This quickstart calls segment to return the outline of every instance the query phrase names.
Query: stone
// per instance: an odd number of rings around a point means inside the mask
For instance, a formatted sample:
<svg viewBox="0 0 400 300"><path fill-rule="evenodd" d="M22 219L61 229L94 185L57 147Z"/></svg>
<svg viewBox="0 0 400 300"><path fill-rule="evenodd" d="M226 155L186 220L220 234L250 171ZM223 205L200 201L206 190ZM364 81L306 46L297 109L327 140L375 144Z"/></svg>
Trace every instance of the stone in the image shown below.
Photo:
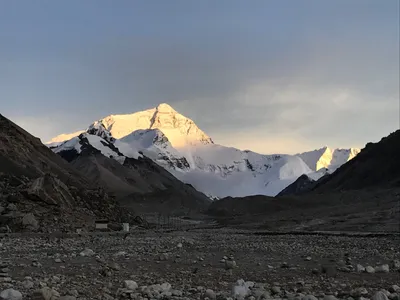
<svg viewBox="0 0 400 300"><path fill-rule="evenodd" d="M32 289L34 287L34 283L30 280L27 279L23 281L22 284L23 285L25 289Z"/></svg>
<svg viewBox="0 0 400 300"><path fill-rule="evenodd" d="M237 267L236 261L232 260L226 260L225 263L225 269L228 270L233 269Z"/></svg>
<svg viewBox="0 0 400 300"><path fill-rule="evenodd" d="M138 288L138 284L135 281L131 280L125 280L124 283L124 287L128 289L128 290L132 290L133 291L137 289Z"/></svg>
<svg viewBox="0 0 400 300"><path fill-rule="evenodd" d="M389 266L388 264L385 264L378 266L375 268L375 272L380 273L389 273L390 269L389 270Z"/></svg>
<svg viewBox="0 0 400 300"><path fill-rule="evenodd" d="M58 300L60 296L60 294L55 290L51 288L47 287L43 287L43 288L34 292L32 299L35 300Z"/></svg>
<svg viewBox="0 0 400 300"><path fill-rule="evenodd" d="M304 259L307 261L311 261L312 260L311 256L309 256Z"/></svg>
<svg viewBox="0 0 400 300"><path fill-rule="evenodd" d="M94 251L88 248L86 249L81 252L80 251L80 256L86 257L84 256L90 257L94 255L95 253Z"/></svg>
<svg viewBox="0 0 400 300"><path fill-rule="evenodd" d="M400 287L397 285L393 285L389 288L389 292L394 293L400 293Z"/></svg>
<svg viewBox="0 0 400 300"><path fill-rule="evenodd" d="M310 295L307 295L303 297L302 296L302 300L318 300L318 298L313 295L309 294Z"/></svg>
<svg viewBox="0 0 400 300"><path fill-rule="evenodd" d="M183 244L182 243L178 243L177 246L177 248L182 248L183 246Z"/></svg>
<svg viewBox="0 0 400 300"><path fill-rule="evenodd" d="M273 286L271 289L272 294L277 295L275 294L280 294L281 292L281 288L278 286Z"/></svg>
<svg viewBox="0 0 400 300"><path fill-rule="evenodd" d="M357 288L351 291L351 296L355 297L359 297L363 296L368 295L368 290L364 287L361 287Z"/></svg>
<svg viewBox="0 0 400 300"><path fill-rule="evenodd" d="M324 300L339 300L333 295L325 295L323 299Z"/></svg>
<svg viewBox="0 0 400 300"><path fill-rule="evenodd" d="M392 268L396 270L400 270L400 260L393 260L392 264Z"/></svg>
<svg viewBox="0 0 400 300"><path fill-rule="evenodd" d="M9 203L7 207L7 210L10 211L17 211L17 208L15 204L13 203Z"/></svg>
<svg viewBox="0 0 400 300"><path fill-rule="evenodd" d="M365 267L360 264L357 264L356 267L356 271L360 273L363 272L365 272Z"/></svg>
<svg viewBox="0 0 400 300"><path fill-rule="evenodd" d="M212 300L212 299L216 299L216 295L214 291L210 289L207 289L205 292L205 297L206 297Z"/></svg>
<svg viewBox="0 0 400 300"><path fill-rule="evenodd" d="M377 291L372 297L371 300L388 300L388 298L385 293L381 291Z"/></svg>
<svg viewBox="0 0 400 300"><path fill-rule="evenodd" d="M11 288L9 289L3 290L0 294L0 298L6 300L22 300L22 296L21 292L18 291Z"/></svg>
<svg viewBox="0 0 400 300"><path fill-rule="evenodd" d="M33 213L27 213L29 214L25 214L22 219L22 225L27 228L34 229L34 230L38 229L39 225L39 224Z"/></svg>
<svg viewBox="0 0 400 300"><path fill-rule="evenodd" d="M236 282L236 285L234 285L232 291L232 295L234 298L235 299L243 299L250 294L250 290L243 279L241 279Z"/></svg>
<svg viewBox="0 0 400 300"><path fill-rule="evenodd" d="M366 272L370 274L373 273L375 273L375 269L371 266L367 266L365 269Z"/></svg>
<svg viewBox="0 0 400 300"><path fill-rule="evenodd" d="M159 256L159 260L162 261L166 261L170 258L169 257L168 253L161 253Z"/></svg>

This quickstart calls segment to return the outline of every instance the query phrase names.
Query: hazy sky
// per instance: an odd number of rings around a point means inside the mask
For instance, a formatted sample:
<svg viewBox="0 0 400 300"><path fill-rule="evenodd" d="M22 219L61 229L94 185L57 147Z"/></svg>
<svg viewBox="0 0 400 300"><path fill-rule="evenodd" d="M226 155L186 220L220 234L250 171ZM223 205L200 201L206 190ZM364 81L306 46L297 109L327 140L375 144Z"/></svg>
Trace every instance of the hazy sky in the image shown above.
<svg viewBox="0 0 400 300"><path fill-rule="evenodd" d="M317 148L327 145L334 147L363 147L367 141L375 141L399 128L399 0L333 0L279 0L157 1L47 0L0 1L0 112L45 141L56 135L86 128L91 122L111 114L129 113L153 107L162 102L167 102L178 111L191 118L218 143L265 153L290 153Z"/></svg>

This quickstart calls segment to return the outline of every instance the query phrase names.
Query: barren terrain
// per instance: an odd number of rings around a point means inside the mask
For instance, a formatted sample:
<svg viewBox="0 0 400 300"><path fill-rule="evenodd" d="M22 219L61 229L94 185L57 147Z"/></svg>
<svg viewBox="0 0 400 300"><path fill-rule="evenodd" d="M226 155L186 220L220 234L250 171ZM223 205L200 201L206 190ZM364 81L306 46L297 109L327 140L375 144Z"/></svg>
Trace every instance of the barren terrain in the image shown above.
<svg viewBox="0 0 400 300"><path fill-rule="evenodd" d="M372 237L356 237L301 235L256 235L248 231L236 232L226 229L163 232L151 230L134 230L128 236L105 233L67 236L19 235L2 236L0 242L0 291L12 288L22 294L24 299L60 299L88 299L224 299L245 297L249 299L273 298L278 299L304 299L311 300L315 297L326 300L341 299L378 299L375 293L381 290L390 300L400 299L400 277L400 240L397 234ZM241 279L245 280L240 285L236 282Z"/></svg>

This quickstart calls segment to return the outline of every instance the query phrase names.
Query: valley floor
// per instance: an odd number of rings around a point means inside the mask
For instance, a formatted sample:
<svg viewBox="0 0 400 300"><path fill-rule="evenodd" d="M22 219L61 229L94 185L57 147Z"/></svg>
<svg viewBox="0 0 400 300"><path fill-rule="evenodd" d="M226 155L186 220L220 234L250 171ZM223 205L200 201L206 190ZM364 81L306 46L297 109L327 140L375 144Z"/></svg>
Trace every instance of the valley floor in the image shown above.
<svg viewBox="0 0 400 300"><path fill-rule="evenodd" d="M370 298L382 288L390 300L400 299L400 289L394 285L400 285L400 248L400 236L364 237L319 236L303 235L279 235L269 236L255 235L250 232L236 233L227 229L165 232L147 231L133 231L124 239L123 235L100 234L58 238L22 235L0 237L0 291L12 288L22 293L24 299L59 299L41 296L36 291L42 288L41 293L60 294L64 300L83 299L221 299L235 298L232 288L240 278L250 282L233 290L237 293L253 299L269 298L284 299L316 299L307 295L328 300ZM358 265L375 267L376 273L357 272Z"/></svg>

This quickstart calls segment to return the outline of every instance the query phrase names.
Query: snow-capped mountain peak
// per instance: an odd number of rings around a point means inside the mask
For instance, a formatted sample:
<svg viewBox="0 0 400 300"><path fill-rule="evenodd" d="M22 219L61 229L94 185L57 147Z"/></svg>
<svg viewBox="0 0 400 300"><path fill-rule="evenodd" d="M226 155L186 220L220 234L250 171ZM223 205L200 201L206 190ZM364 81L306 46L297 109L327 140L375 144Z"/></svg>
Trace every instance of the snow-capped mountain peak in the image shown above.
<svg viewBox="0 0 400 300"><path fill-rule="evenodd" d="M117 115L110 115L91 124L86 131L77 138L70 135L65 135L73 139L52 148L57 154L61 152L68 153L75 152L79 154L90 145L106 156L123 162L125 157L130 158L136 158L144 155L163 167L183 182L191 184L198 190L206 194L218 197L235 196L245 196L259 194L274 196L304 174L316 180L328 173L332 173L340 166L359 153L360 149L331 149L327 147L295 155L263 155L248 150L244 151L235 148L214 144L211 138L204 133L192 120L180 114L169 105L161 102L157 107L131 114ZM61 140L60 136L52 140Z"/></svg>
<svg viewBox="0 0 400 300"><path fill-rule="evenodd" d="M190 119L180 114L169 105L165 103L161 103L157 107L143 111L137 112L132 114L110 115L90 125L88 129L95 128L97 129L100 124L110 133L112 138L119 139L127 136L136 130L155 129L160 130L168 139L174 148L182 148L202 144L213 144L212 139L206 134ZM71 134L62 134L52 139L48 144L56 142L59 143L70 139L82 133L82 131Z"/></svg>
<svg viewBox="0 0 400 300"><path fill-rule="evenodd" d="M304 162L308 165L310 169L314 171L318 171L322 169L327 169L331 173L343 164L355 157L361 150L357 148L341 149L332 149L326 146L325 147L312 151L302 153L296 155L302 158Z"/></svg>

